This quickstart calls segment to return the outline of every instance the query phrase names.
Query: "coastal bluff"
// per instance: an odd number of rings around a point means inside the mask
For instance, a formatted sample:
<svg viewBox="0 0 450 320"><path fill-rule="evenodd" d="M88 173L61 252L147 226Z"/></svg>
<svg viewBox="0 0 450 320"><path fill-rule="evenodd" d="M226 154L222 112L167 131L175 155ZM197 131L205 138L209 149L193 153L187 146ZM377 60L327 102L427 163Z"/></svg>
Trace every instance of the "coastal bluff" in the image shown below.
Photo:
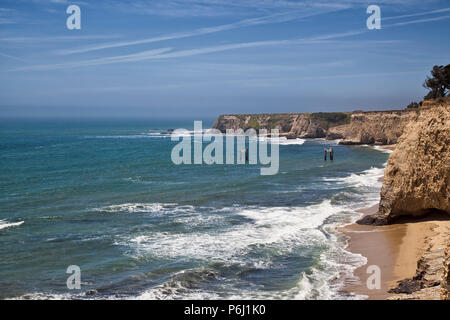
<svg viewBox="0 0 450 320"><path fill-rule="evenodd" d="M389 291L396 294L388 299L402 299L449 299L450 278L449 274L450 264L450 118L450 98L424 101L419 109L419 114L417 119L407 124L393 152L389 158L385 172L380 197L379 211L375 215L362 217L357 223L362 224L382 225L396 223L401 217L403 221L416 222L420 219L428 219L433 225L433 235L429 236L423 245L425 251L417 263L416 274L411 278L404 279L398 282L396 288Z"/></svg>
<svg viewBox="0 0 450 320"><path fill-rule="evenodd" d="M234 130L241 129L246 130L252 128L257 131L264 129L269 132L274 129L278 129L281 136L289 139L304 138L324 138L328 140L340 140L340 144L351 145L360 145L364 144L373 145L385 145L396 144L398 139L402 134L405 127L410 121L416 119L419 112L415 109L405 109L407 110L338 112L300 113L260 114L242 114L220 115L213 124L213 128L219 130L224 133L229 129Z"/></svg>
<svg viewBox="0 0 450 320"><path fill-rule="evenodd" d="M384 176L379 211L376 215L366 217L359 222L362 223L380 225L390 223L402 216L420 216L434 212L438 212L450 214L450 98L443 98L438 100L424 101L416 120L407 124L403 134L399 139L395 149L389 158Z"/></svg>

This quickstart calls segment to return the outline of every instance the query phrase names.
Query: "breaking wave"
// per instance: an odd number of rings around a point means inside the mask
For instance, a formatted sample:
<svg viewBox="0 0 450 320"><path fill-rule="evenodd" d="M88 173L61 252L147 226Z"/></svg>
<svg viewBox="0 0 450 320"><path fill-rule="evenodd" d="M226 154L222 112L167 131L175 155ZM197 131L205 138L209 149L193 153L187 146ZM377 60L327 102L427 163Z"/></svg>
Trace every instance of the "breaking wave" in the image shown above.
<svg viewBox="0 0 450 320"><path fill-rule="evenodd" d="M24 222L25 221L21 221L13 223L8 223L8 222L4 220L0 220L0 230L5 229L11 227L19 226L23 224Z"/></svg>

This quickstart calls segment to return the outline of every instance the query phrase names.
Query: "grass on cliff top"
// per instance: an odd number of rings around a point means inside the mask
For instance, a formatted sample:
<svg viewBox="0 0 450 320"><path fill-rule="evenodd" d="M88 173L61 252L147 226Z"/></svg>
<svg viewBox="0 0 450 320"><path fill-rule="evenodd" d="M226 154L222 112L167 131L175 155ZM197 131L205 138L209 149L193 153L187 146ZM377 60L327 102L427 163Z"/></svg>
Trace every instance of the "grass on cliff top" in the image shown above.
<svg viewBox="0 0 450 320"><path fill-rule="evenodd" d="M315 121L319 123L324 129L328 129L331 127L347 124L349 124L351 120L351 113L335 112L330 112L328 113L324 112L320 112L318 113L314 113L310 114L310 118Z"/></svg>
<svg viewBox="0 0 450 320"><path fill-rule="evenodd" d="M268 123L268 129L274 129L277 125L286 126L290 123L290 116L295 115L300 115L310 117L313 121L317 123L323 128L327 130L331 127L350 123L352 113L348 112L320 112L318 113L277 113L271 114L235 114L231 115L238 118L242 124L245 122L246 117L250 116L247 126L249 128L253 128L257 130L262 129L261 122L264 118Z"/></svg>

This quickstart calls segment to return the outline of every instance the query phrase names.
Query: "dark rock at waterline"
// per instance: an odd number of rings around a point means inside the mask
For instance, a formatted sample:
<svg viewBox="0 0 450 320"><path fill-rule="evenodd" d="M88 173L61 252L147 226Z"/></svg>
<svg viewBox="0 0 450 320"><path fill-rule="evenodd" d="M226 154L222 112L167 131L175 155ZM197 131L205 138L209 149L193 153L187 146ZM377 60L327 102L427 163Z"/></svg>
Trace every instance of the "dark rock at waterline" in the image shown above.
<svg viewBox="0 0 450 320"><path fill-rule="evenodd" d="M414 279L405 279L398 282L397 287L394 288L389 290L389 293L402 294L400 293L411 294L420 290L424 287L422 282L418 280L413 278Z"/></svg>
<svg viewBox="0 0 450 320"><path fill-rule="evenodd" d="M356 221L357 224L364 225L371 225L380 226L389 224L392 222L386 215L379 213L371 215L367 215L360 219Z"/></svg>
<svg viewBox="0 0 450 320"><path fill-rule="evenodd" d="M86 297L87 296L94 295L98 293L97 290L89 290L85 292Z"/></svg>

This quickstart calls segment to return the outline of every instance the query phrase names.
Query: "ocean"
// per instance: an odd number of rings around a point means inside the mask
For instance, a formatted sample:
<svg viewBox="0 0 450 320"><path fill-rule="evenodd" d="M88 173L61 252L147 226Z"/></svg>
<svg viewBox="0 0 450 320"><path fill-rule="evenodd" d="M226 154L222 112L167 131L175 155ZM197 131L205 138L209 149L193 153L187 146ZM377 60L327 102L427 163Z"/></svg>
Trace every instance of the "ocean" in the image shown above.
<svg viewBox="0 0 450 320"><path fill-rule="evenodd" d="M386 152L367 146L340 146L334 141L300 139L280 142L279 174L272 176L260 176L260 165L173 165L170 154L174 144L166 130L170 128L193 129L193 121L181 120L0 120L0 299L353 299L358 297L342 290L343 282L352 280L352 270L365 263L365 258L345 251L346 238L335 230L337 226L353 222L359 217L355 209L373 206L379 201L380 181L388 156ZM81 269L81 289L70 290L67 286L67 268L73 264ZM323 150L331 145L334 149L334 161L323 161ZM214 120L204 121L204 127L210 127Z"/></svg>

